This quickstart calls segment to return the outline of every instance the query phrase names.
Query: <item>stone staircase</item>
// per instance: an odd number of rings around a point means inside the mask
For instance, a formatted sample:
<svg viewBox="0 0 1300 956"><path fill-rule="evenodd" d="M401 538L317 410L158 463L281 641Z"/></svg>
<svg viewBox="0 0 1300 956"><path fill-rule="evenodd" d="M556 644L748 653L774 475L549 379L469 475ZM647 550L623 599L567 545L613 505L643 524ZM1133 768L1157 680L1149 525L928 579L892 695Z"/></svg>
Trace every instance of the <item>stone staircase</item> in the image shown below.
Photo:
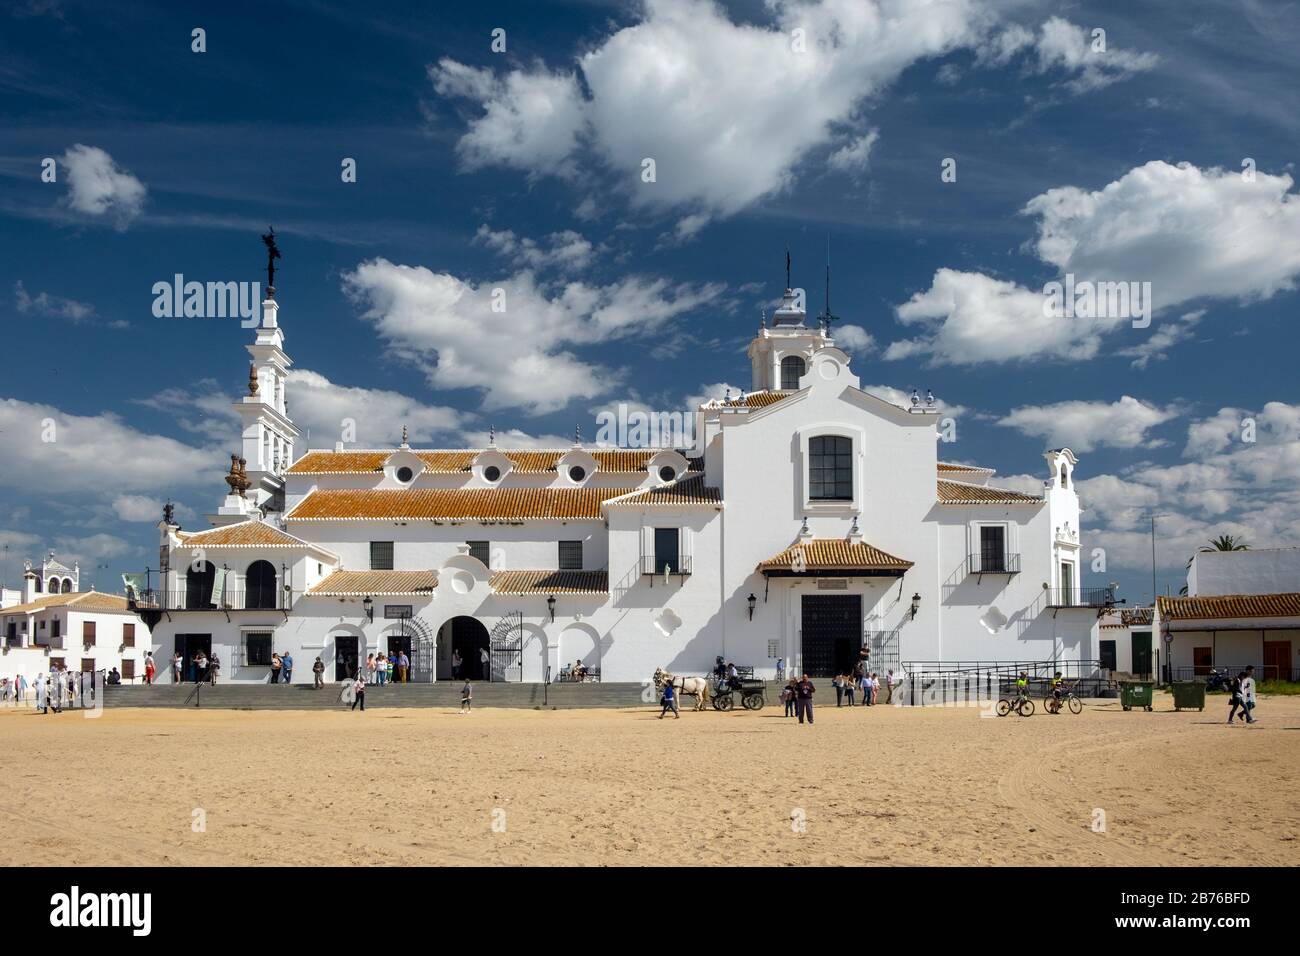
<svg viewBox="0 0 1300 956"><path fill-rule="evenodd" d="M331 683L316 691L309 683L288 685L236 684L200 685L197 692L194 684L117 685L105 687L105 707L195 708L243 709L252 710L315 710L344 709L340 702L341 684ZM569 709L574 708L629 708L654 706L653 689L649 703L643 700L643 685L636 683L539 684L473 682L475 708ZM366 709L413 707L457 709L460 705L460 682L447 682L398 684L367 688Z"/></svg>

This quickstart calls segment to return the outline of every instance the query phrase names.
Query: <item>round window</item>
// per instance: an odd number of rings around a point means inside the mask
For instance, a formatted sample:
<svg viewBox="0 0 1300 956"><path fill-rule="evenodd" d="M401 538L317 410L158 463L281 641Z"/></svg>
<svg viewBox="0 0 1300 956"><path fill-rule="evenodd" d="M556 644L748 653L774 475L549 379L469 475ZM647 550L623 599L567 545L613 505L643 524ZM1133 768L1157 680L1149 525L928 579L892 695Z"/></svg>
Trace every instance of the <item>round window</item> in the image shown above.
<svg viewBox="0 0 1300 956"><path fill-rule="evenodd" d="M402 466L397 470L396 475L397 479L403 483L409 483L414 477L412 469L410 467Z"/></svg>
<svg viewBox="0 0 1300 956"><path fill-rule="evenodd" d="M670 466L664 466L659 469L659 477L665 482L673 480L676 476L675 470Z"/></svg>
<svg viewBox="0 0 1300 956"><path fill-rule="evenodd" d="M495 482L499 480L501 476L500 469L496 466L488 466L483 473L485 479L490 482Z"/></svg>
<svg viewBox="0 0 1300 956"><path fill-rule="evenodd" d="M584 467L574 465L570 468L568 474L570 479L574 482L580 482L585 478L586 474Z"/></svg>

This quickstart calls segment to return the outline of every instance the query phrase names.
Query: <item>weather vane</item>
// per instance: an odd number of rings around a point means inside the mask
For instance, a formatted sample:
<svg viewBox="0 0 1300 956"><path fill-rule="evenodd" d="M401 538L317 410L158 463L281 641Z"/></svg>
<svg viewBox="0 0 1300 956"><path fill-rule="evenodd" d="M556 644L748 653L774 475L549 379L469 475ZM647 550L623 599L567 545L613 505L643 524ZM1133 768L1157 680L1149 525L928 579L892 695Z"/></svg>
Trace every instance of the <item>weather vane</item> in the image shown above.
<svg viewBox="0 0 1300 956"><path fill-rule="evenodd" d="M273 227L269 227L270 231L261 237L267 248L268 259L267 264L267 290L269 296L274 296L275 290L274 282L275 268L275 260L282 258L276 244Z"/></svg>

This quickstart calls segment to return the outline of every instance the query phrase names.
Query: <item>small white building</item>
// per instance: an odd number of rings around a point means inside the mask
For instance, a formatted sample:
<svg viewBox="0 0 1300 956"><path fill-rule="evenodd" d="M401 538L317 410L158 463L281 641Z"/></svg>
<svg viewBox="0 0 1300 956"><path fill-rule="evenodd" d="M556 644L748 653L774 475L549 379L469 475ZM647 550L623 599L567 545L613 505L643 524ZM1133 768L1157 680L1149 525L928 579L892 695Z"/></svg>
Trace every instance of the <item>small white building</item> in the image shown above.
<svg viewBox="0 0 1300 956"><path fill-rule="evenodd" d="M1075 485L1078 461L1068 448L1046 451L1042 492L1031 495L995 487L992 468L940 461L937 403L914 395L908 408L867 392L826 329L810 327L790 290L749 347L753 379L750 392L692 409L694 443L688 447L620 448L582 445L546 450L474 449L346 448L295 451L296 430L286 411L284 337L275 299L268 299L252 345L249 393L236 404L244 424L242 455L232 456L228 494L203 531L185 531L167 518L160 525L160 587L139 601L159 659L217 652L225 680L266 682L271 651L291 651L300 682L320 655L331 679L351 674L372 652L409 653L416 680L449 679L455 653L469 676L481 680L480 655L487 650L492 680L560 679L576 661L608 680L643 681L659 666L681 673L707 673L718 656L771 678L778 663L822 677L848 669L864 644L879 674L906 663L1096 661L1098 613L1115 599L1109 588L1081 588L1080 505Z"/></svg>
<svg viewBox="0 0 1300 956"><path fill-rule="evenodd" d="M21 675L30 683L38 675L54 671L92 673L117 669L124 681L143 677L143 657L152 645L148 626L139 621L124 597L93 591L78 591L79 571L54 562L52 553L37 570L27 561L21 603L0 609L0 676L12 679Z"/></svg>
<svg viewBox="0 0 1300 956"><path fill-rule="evenodd" d="M1229 670L1234 674L1253 663L1260 678L1270 680L1292 680L1300 676L1300 549L1294 548L1231 551L1202 551L1194 555L1187 574L1187 597L1161 597L1157 600L1156 625L1171 662L1173 680L1207 675L1212 669Z"/></svg>

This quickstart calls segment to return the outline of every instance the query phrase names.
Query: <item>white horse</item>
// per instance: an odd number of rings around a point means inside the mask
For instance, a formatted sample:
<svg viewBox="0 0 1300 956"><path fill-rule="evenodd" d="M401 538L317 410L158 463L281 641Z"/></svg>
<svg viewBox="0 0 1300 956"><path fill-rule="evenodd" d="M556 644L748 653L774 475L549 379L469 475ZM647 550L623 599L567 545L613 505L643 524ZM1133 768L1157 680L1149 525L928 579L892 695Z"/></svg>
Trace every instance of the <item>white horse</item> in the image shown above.
<svg viewBox="0 0 1300 956"><path fill-rule="evenodd" d="M664 685L670 683L679 695L689 695L695 697L695 703L694 710L701 711L709 701L709 690L707 678L700 677L676 676L660 668L656 668L654 675L654 684L657 692L661 693Z"/></svg>

